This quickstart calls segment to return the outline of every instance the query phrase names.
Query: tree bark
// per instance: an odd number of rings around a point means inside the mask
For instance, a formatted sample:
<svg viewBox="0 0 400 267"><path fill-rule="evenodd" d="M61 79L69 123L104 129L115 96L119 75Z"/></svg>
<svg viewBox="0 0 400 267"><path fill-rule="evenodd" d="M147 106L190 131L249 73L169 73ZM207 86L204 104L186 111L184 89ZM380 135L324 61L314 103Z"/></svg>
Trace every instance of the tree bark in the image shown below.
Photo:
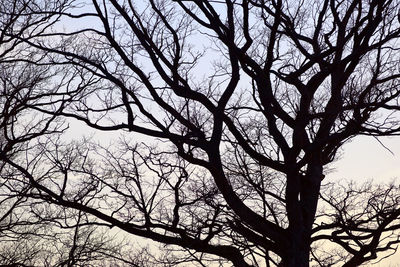
<svg viewBox="0 0 400 267"><path fill-rule="evenodd" d="M282 258L281 266L288 267L309 267L309 261L311 240L311 232L316 212L321 181L323 177L322 168L322 164L310 163L305 174L297 173L292 173L288 175L286 193L287 211L289 222L288 232L289 237L287 250Z"/></svg>

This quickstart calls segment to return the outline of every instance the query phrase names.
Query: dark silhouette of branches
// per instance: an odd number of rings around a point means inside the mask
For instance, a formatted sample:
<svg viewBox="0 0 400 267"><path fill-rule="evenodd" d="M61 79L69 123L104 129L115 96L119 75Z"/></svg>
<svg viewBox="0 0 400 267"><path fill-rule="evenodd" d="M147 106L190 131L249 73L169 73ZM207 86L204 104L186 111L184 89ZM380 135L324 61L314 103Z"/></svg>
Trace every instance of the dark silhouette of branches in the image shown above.
<svg viewBox="0 0 400 267"><path fill-rule="evenodd" d="M329 264L325 263L320 266L325 266L334 263L340 263L344 266L358 266L367 261L378 259L378 253L383 252L389 252L387 256L394 254L397 250L398 243L400 242L397 231L400 227L399 220L399 199L398 194L399 187L393 183L386 185L374 185L369 182L361 186L357 186L351 183L341 187L331 185L329 189L325 190L321 197L323 201L321 212L317 217L324 218L314 229L313 240L328 240L336 245L341 249L336 251L337 255L327 252L325 258L329 259Z"/></svg>
<svg viewBox="0 0 400 267"><path fill-rule="evenodd" d="M367 185L360 188L353 186L342 189L321 188L325 168L336 158L338 149L347 141L359 135L376 137L399 135L399 125L399 0L264 1L260 0L226 1L149 0L141 2L112 0L96 1L14 1L1 9L5 22L1 23L2 60L6 74L3 79L5 85L2 100L0 160L10 175L2 178L15 195L14 204L20 198L43 203L38 206L51 222L62 224L70 212L84 216L87 223L122 230L130 234L165 244L170 253L157 258L159 264L231 264L235 266L309 266L310 258L321 265L338 263L353 267L375 259L380 252L395 249L398 212L395 183L388 187ZM123 133L123 137L107 145L88 140L69 142L63 139L67 121L78 120L97 132ZM324 241L336 244L337 251L322 253L314 246ZM327 208L317 212L318 201ZM76 251L76 244L72 243L70 251Z"/></svg>

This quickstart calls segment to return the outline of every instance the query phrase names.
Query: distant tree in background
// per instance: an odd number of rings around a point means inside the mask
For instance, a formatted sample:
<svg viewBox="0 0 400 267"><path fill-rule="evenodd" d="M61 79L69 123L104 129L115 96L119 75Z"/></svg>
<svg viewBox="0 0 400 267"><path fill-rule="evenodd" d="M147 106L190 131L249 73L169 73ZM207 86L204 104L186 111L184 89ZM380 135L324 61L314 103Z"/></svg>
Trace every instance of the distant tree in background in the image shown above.
<svg viewBox="0 0 400 267"><path fill-rule="evenodd" d="M43 198L32 181L27 180L9 164L1 160L0 167L0 265L21 267L28 266L111 266L140 266L135 263L140 257L132 258L125 255L132 249L124 238L114 239L115 234L108 233L101 224L93 221L87 222L87 215L79 211L68 211L51 207L45 197ZM22 41L14 36L35 35L41 32L53 22L56 15L41 13L41 10L57 12L60 8L57 3L26 1L0 1L0 8L0 135L0 156L21 164L27 162L26 168L38 175L47 175L35 165L38 158L31 160L29 156L38 151L40 142L33 144L30 140L51 134L53 141L66 128L58 117L40 114L27 106L29 105L41 105L40 100L63 86L62 77L56 73L58 69L53 69L48 66L31 65L29 61L38 60L36 53L29 51ZM15 60L17 55L25 58L22 61Z"/></svg>
<svg viewBox="0 0 400 267"><path fill-rule="evenodd" d="M11 15L20 14L11 8L12 4L22 7L21 16L1 26L1 40L15 40L9 45L14 51L0 57L4 66L26 66L29 71L12 71L18 75L6 75L4 79L11 86L2 97L1 138L0 159L13 178L2 175L2 180L19 196L46 202L39 206L51 222L62 222L72 211L84 214L88 224L99 224L118 228L132 235L147 238L169 246L151 263L169 267L187 263L203 266L231 264L235 266L324 266L334 265L357 266L392 252L398 243L399 213L399 185L333 185L326 181L324 168L335 159L341 146L358 135L385 136L399 135L400 53L399 1L380 0L270 1L246 0L236 1L168 0L126 1L109 0L84 2L74 1L9 0L0 12ZM111 144L87 140L71 142L62 137L68 120L79 120L98 132L124 133ZM22 83L27 72L36 83ZM32 23L31 16L39 22Z"/></svg>

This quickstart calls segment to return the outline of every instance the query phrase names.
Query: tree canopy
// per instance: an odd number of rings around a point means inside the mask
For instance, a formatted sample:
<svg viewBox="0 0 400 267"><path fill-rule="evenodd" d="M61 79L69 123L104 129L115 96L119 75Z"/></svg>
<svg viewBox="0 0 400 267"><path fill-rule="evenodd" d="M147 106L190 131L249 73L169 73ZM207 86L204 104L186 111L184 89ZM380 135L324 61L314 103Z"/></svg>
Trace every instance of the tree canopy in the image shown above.
<svg viewBox="0 0 400 267"><path fill-rule="evenodd" d="M10 210L3 216L8 219L22 202L28 202L26 210L38 219L64 226L74 220L74 227L85 225L114 228L167 245L164 249L176 252L165 256L162 261L165 266L189 263L205 266L230 264L236 266L330 266L336 264L356 266L377 258L380 252L395 250L399 241L396 232L399 227L399 186L395 184L334 185L324 180L327 166L337 157L338 151L344 143L359 135L379 137L399 135L400 53L400 2L396 0L323 0L315 1L265 0L156 0L138 1L98 0L89 1L71 0L5 0L0 5L0 56L2 89L0 103L0 146L2 201ZM94 131L122 134L111 142L101 142L88 138L71 141L65 138L69 121L78 120ZM319 251L324 241L331 250Z"/></svg>

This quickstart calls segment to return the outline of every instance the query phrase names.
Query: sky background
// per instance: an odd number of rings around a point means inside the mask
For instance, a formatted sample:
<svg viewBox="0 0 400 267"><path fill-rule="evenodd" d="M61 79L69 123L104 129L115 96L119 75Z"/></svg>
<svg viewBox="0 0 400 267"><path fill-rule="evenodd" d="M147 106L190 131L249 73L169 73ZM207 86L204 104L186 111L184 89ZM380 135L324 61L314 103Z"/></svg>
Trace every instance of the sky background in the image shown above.
<svg viewBox="0 0 400 267"><path fill-rule="evenodd" d="M350 179L361 182L373 179L375 182L388 182L400 175L400 137L379 137L381 144L375 138L367 136L358 136L351 141L345 144L342 148L341 154L337 160L330 165L333 169L326 177L330 179ZM388 148L383 147L382 144ZM392 152L388 151L389 148Z"/></svg>

